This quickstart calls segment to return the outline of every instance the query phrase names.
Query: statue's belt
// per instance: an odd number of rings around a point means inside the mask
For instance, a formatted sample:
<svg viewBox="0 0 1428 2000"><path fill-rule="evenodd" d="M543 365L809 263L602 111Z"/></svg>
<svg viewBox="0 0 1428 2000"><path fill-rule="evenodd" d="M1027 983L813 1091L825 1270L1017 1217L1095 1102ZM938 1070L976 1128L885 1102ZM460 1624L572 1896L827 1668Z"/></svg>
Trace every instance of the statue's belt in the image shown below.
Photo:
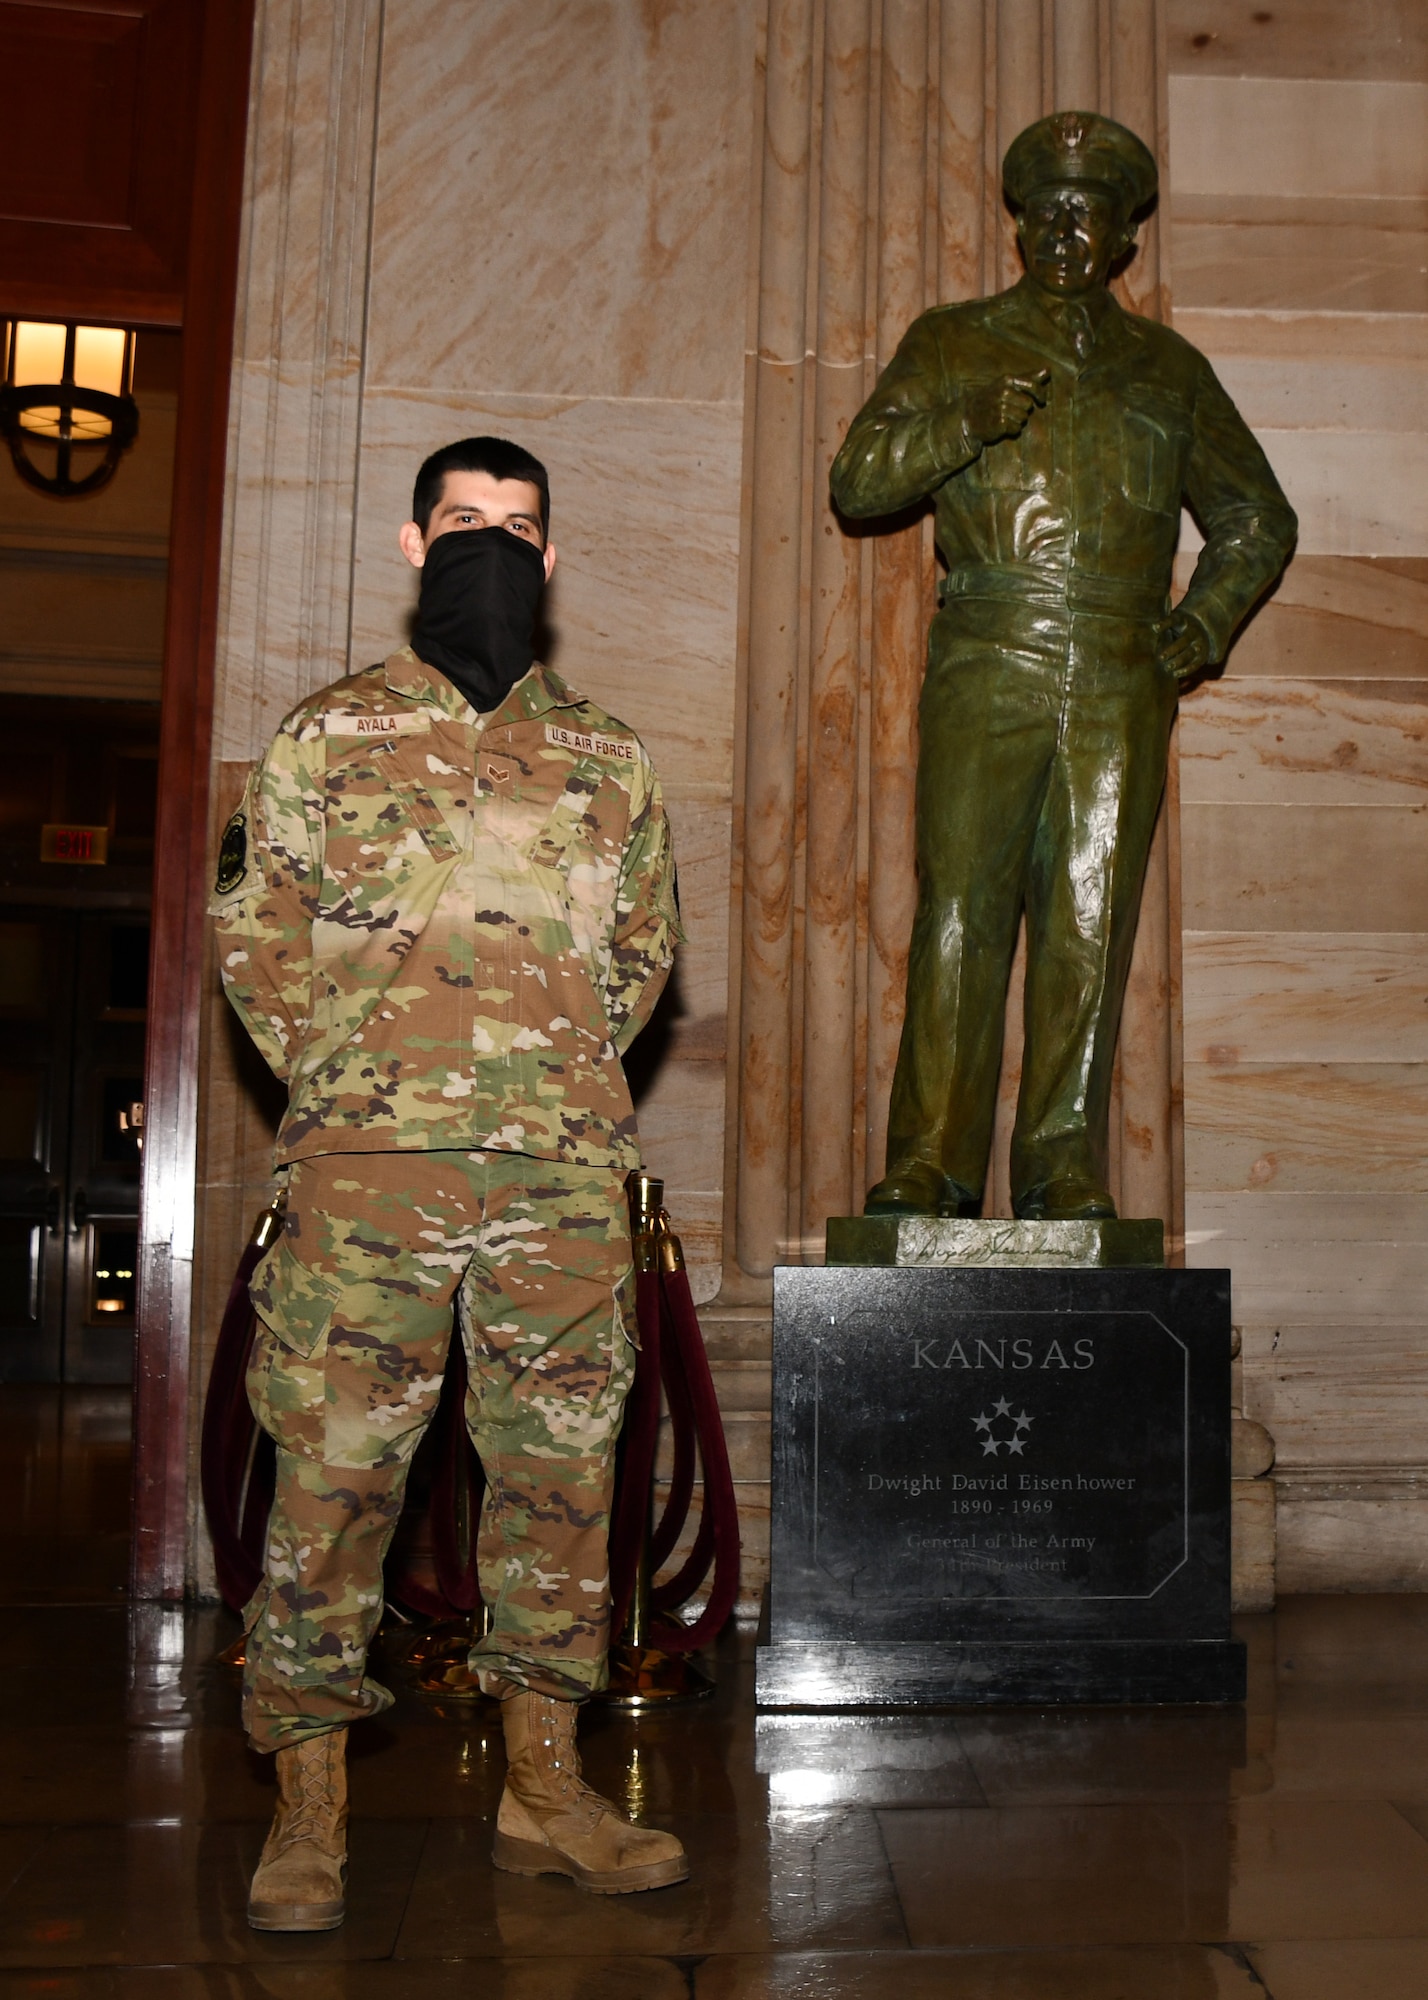
<svg viewBox="0 0 1428 2000"><path fill-rule="evenodd" d="M954 598L1009 601L1054 611L1095 613L1139 620L1156 620L1165 616L1168 608L1167 592L1137 581L1078 571L1040 571L1029 566L968 563L951 568L941 587L938 600L944 607Z"/></svg>

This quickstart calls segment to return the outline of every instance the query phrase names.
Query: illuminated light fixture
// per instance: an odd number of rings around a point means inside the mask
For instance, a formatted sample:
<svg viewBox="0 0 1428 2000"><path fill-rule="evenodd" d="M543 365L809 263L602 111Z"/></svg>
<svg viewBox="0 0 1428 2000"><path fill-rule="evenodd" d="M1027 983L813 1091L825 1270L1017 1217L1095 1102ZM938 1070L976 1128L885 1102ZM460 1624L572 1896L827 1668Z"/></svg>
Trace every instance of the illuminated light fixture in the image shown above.
<svg viewBox="0 0 1428 2000"><path fill-rule="evenodd" d="M0 431L7 440L17 473L28 485L59 497L94 492L111 480L121 456L137 435L139 412L132 394L135 334L125 329L13 318L0 320L4 367L0 377Z"/></svg>

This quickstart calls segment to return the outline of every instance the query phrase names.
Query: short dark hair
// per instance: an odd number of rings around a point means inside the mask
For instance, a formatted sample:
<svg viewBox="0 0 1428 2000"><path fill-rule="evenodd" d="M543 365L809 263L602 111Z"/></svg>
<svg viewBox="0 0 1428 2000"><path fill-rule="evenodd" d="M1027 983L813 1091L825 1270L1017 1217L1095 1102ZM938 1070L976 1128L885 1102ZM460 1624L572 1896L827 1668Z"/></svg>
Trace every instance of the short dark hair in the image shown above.
<svg viewBox="0 0 1428 2000"><path fill-rule="evenodd" d="M545 466L528 451L511 441L489 435L459 440L431 454L419 468L413 492L412 517L424 535L442 493L445 476L450 471L483 472L498 480L518 479L534 485L539 491L542 539L548 539L550 507L548 475Z"/></svg>

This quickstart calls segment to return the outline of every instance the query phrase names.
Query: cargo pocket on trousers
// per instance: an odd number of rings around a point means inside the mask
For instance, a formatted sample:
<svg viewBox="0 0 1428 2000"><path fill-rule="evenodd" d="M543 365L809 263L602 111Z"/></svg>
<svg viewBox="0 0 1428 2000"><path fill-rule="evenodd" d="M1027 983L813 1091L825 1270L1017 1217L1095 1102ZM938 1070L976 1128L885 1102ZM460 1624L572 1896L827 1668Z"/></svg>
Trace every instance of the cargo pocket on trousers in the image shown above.
<svg viewBox="0 0 1428 2000"><path fill-rule="evenodd" d="M311 1355L328 1329L342 1287L305 1266L293 1250L288 1237L284 1234L259 1264L249 1285L249 1298L259 1318L285 1347L302 1358Z"/></svg>

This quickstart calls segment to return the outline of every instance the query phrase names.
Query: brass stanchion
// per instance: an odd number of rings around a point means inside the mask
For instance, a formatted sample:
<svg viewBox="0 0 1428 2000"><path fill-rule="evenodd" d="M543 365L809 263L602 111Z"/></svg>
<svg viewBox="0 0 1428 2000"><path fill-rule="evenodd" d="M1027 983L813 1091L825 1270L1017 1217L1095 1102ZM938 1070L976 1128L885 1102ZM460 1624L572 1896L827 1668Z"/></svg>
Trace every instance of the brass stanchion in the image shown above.
<svg viewBox="0 0 1428 2000"><path fill-rule="evenodd" d="M633 1593L624 1628L609 1652L609 1684L596 1698L612 1707L634 1710L705 1698L715 1691L712 1680L689 1654L668 1652L651 1642L650 1549L653 1502L653 1467L645 1503L643 1530ZM632 1179L632 1229L635 1270L638 1277L684 1269L683 1251L663 1207L664 1181L641 1172ZM641 1325L641 1337L651 1375L650 1394L659 1400L660 1327L657 1311L649 1312L650 1325Z"/></svg>
<svg viewBox="0 0 1428 2000"><path fill-rule="evenodd" d="M483 1604L468 1615L436 1622L424 1630L407 1651L405 1664L414 1671L415 1687L423 1694L472 1704L488 1699L468 1664L472 1648L490 1629L489 1609Z"/></svg>

